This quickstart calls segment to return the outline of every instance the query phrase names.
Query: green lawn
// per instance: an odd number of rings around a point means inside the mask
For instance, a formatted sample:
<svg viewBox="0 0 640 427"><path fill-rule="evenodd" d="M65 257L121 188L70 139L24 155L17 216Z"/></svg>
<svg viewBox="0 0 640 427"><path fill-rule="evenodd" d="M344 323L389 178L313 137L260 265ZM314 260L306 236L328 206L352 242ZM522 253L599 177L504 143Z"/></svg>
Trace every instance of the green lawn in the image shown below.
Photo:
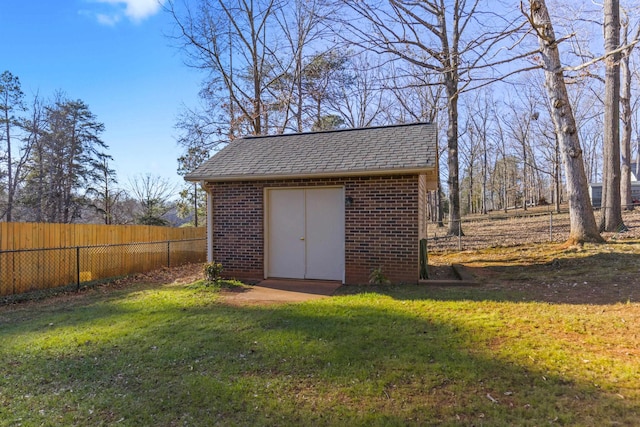
<svg viewBox="0 0 640 427"><path fill-rule="evenodd" d="M0 426L81 425L169 426L186 425L477 425L637 425L640 419L640 305L636 303L601 305L522 302L493 288L433 288L416 286L346 289L345 295L303 304L236 307L225 305L216 291L189 285L138 285L125 290L92 289L78 296L0 307Z"/></svg>

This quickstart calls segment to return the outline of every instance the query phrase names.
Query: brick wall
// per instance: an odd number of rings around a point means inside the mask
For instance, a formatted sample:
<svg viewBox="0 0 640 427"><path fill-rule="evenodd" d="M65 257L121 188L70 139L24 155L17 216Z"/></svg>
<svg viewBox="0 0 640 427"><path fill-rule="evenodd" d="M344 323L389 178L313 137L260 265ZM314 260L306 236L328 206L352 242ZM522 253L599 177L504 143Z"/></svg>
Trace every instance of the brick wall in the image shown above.
<svg viewBox="0 0 640 427"><path fill-rule="evenodd" d="M353 204L345 208L345 282L349 284L367 283L372 269L379 268L393 283L416 283L419 274L418 255L419 221L419 176L362 177L321 179L305 179L278 181L233 182L208 183L208 191L213 195L213 259L223 264L226 276L252 281L261 280L264 274L264 210L263 195L265 187L284 187L345 186L345 196L354 198Z"/></svg>
<svg viewBox="0 0 640 427"><path fill-rule="evenodd" d="M428 216L428 179L426 175L419 175L419 193L418 197L419 217L419 239L427 238L427 226L429 217Z"/></svg>
<svg viewBox="0 0 640 427"><path fill-rule="evenodd" d="M386 277L394 283L416 283L419 273L418 254L418 176L393 176L389 177L370 177L345 181L345 195L354 197L354 204L346 209L345 216L346 231L345 246L346 283L367 283L372 269L381 268Z"/></svg>
<svg viewBox="0 0 640 427"><path fill-rule="evenodd" d="M207 183L207 189L213 201L213 231L212 260L222 263L225 276L250 281L257 281L262 279L264 274L263 265L264 258L263 251L264 240L263 235L263 200L262 187L251 182L231 182L227 183Z"/></svg>

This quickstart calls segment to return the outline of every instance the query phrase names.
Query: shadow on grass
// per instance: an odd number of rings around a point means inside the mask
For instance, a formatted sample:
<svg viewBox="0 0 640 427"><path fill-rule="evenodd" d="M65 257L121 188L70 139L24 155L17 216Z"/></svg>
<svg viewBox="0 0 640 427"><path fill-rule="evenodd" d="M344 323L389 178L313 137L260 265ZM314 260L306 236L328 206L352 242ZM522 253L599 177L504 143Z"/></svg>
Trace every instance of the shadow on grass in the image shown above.
<svg viewBox="0 0 640 427"><path fill-rule="evenodd" d="M106 285L102 287L86 288L80 291L57 295L45 300L27 300L16 304L0 305L0 339L4 342L11 342L12 339L29 334L68 333L69 329L82 330L82 328L121 327L126 330L130 322L130 316L143 316L137 323L152 323L157 312L152 295L162 296L162 312L168 309L183 310L181 303L173 300L171 294L183 292L183 286L142 283L136 283L121 287ZM144 302L136 303L137 295ZM151 304L145 304L147 300L151 300Z"/></svg>
<svg viewBox="0 0 640 427"><path fill-rule="evenodd" d="M496 336L491 326L472 328L456 320L464 312L387 298L382 295L363 295L295 305L236 308L214 303L194 307L174 302L168 292L166 302L145 313L145 304L124 309L116 304L105 304L98 316L109 322L96 322L90 310L73 309L71 317L57 318L65 313L50 314L51 323L64 325L52 332L36 331L27 317L13 323L9 312L0 331L0 340L13 343L0 349L0 415L0 425L76 424L171 425L508 425L538 425L553 422L584 425L613 422L632 425L640 415L636 400L624 400L586 381L530 367L529 361L507 360L489 348Z"/></svg>
<svg viewBox="0 0 640 427"><path fill-rule="evenodd" d="M619 303L640 302L640 254L619 252L593 254L586 256L573 256L558 258L548 261L528 262L516 253L510 258L493 259L484 257L480 254L469 262L474 266L466 266L467 270L476 277L482 286L474 288L449 286L445 287L432 286L428 292L413 292L417 295L438 300L456 300L467 299L477 301L487 300L502 301L562 303L571 304L600 304L605 305Z"/></svg>

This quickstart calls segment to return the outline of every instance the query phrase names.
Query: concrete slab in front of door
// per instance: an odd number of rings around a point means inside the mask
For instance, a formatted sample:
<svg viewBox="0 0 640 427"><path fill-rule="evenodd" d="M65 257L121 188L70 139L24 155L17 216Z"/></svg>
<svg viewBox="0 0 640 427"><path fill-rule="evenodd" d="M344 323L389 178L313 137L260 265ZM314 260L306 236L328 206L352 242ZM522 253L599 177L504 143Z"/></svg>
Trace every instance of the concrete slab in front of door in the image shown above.
<svg viewBox="0 0 640 427"><path fill-rule="evenodd" d="M260 282L257 286L273 289L296 292L297 293L311 294L329 296L333 294L342 284L338 281L314 280L292 279L286 279L270 278Z"/></svg>
<svg viewBox="0 0 640 427"><path fill-rule="evenodd" d="M236 305L252 305L286 303L299 302L330 297L342 284L337 281L305 280L299 279L277 279L271 278L262 281L245 292L237 293L233 292L225 293L225 302Z"/></svg>

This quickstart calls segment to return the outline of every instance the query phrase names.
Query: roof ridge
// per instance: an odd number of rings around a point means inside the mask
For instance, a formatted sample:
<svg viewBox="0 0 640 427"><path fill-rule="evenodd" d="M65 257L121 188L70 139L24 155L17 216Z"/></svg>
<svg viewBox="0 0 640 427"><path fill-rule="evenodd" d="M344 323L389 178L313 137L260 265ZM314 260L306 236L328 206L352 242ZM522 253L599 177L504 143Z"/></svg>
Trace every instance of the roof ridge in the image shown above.
<svg viewBox="0 0 640 427"><path fill-rule="evenodd" d="M410 123L402 123L390 125L381 125L365 127L336 129L316 131L286 133L267 135L249 135L235 139L237 140L243 140L267 138L288 137L299 135L311 135L324 134L359 131L392 128L408 127L422 125L432 125L432 122L414 122Z"/></svg>

